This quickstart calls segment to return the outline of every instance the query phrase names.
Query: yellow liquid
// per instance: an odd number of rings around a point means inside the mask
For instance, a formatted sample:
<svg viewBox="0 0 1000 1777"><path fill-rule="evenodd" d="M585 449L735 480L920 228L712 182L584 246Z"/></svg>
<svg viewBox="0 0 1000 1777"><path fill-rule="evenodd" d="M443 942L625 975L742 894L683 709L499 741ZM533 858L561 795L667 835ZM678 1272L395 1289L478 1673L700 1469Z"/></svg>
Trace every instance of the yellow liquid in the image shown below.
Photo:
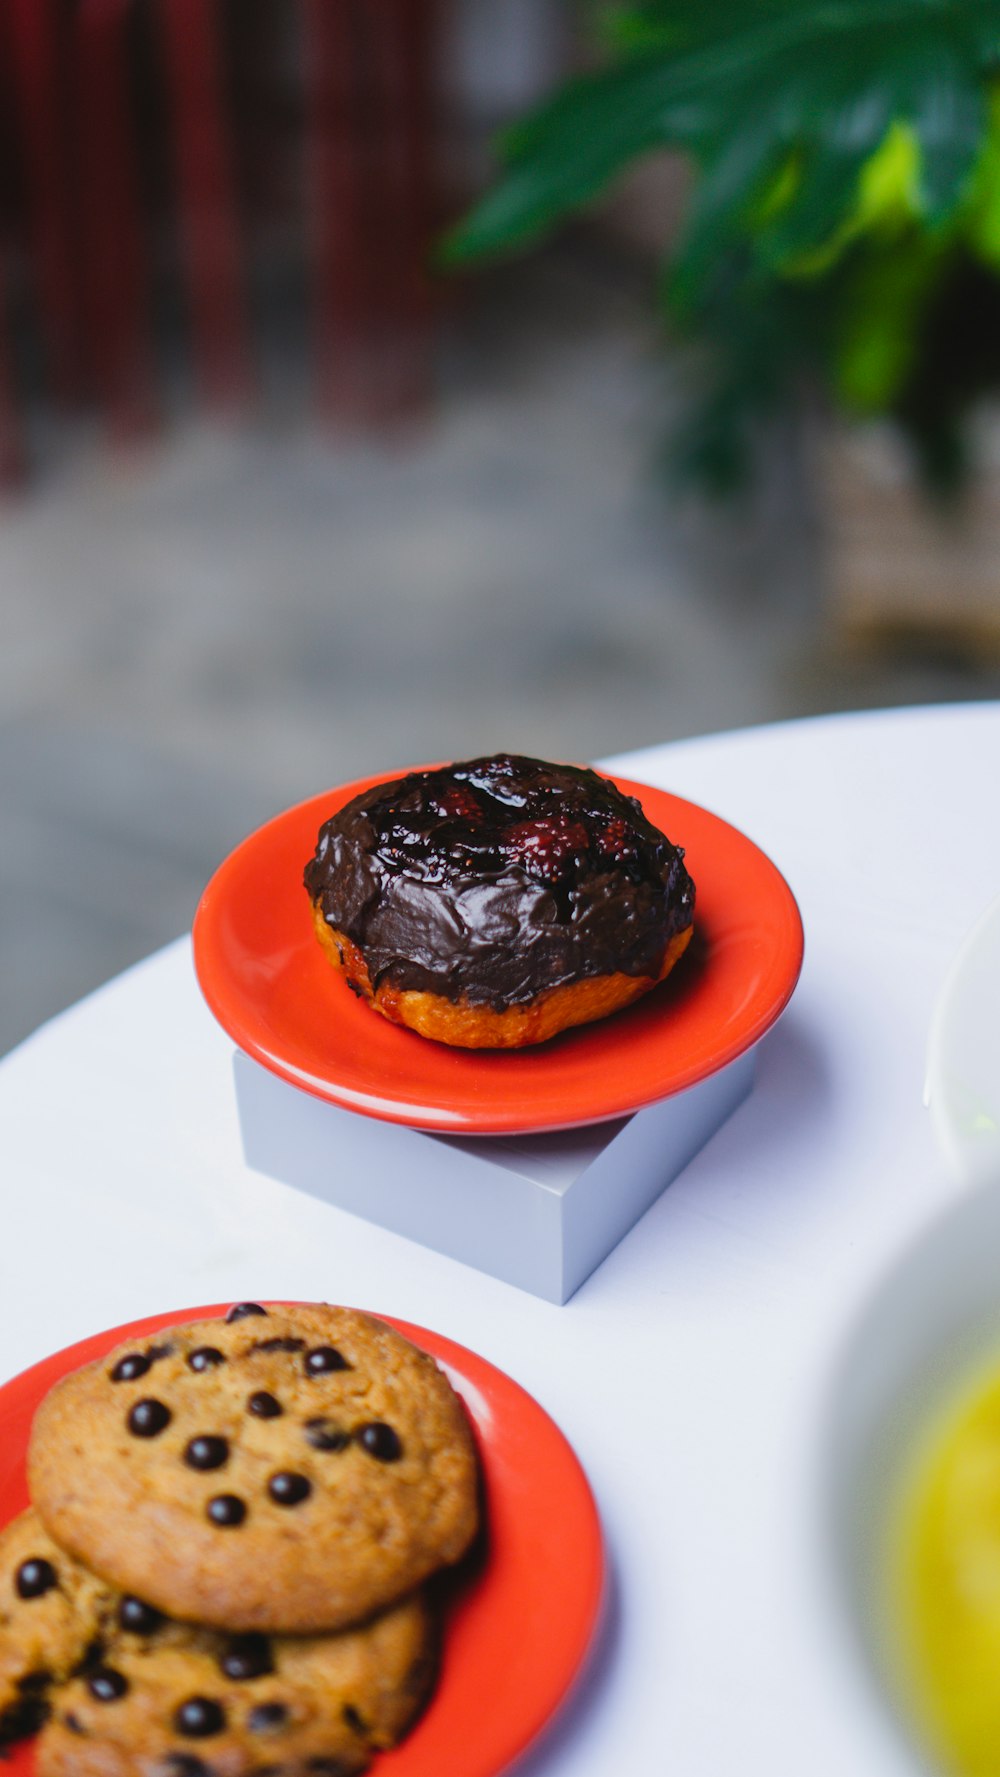
<svg viewBox="0 0 1000 1777"><path fill-rule="evenodd" d="M911 1711L943 1768L964 1777L1000 1777L1000 1362L959 1396L934 1427L911 1478L898 1523L892 1575L892 1611Z"/></svg>

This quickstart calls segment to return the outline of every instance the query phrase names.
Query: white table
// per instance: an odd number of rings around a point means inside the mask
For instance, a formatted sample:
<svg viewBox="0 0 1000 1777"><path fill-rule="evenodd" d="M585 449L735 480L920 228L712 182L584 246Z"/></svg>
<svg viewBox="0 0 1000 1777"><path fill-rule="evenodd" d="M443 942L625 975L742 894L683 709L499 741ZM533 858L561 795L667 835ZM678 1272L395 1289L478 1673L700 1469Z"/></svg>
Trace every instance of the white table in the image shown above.
<svg viewBox="0 0 1000 1777"><path fill-rule="evenodd" d="M611 1603L599 1652L571 1707L521 1766L522 1777L589 1777L667 1771L674 1777L896 1774L912 1769L845 1654L827 1606L814 1465L830 1374L860 1299L909 1234L951 1193L921 1101L926 1031L936 993L957 941L1000 887L1000 824L991 808L994 763L1000 755L1000 704L821 719L652 749L614 761L617 768L707 805L745 830L784 870L801 904L807 937L804 975L788 1013L762 1049L755 1093L565 1308L554 1307L245 1169L234 1104L231 1044L201 1004L186 940L170 946L45 1027L0 1065L0 1156L5 1198L0 1369L6 1376L91 1331L171 1306L259 1296L348 1300L434 1327L482 1353L522 1382L558 1420L587 1467L604 1520L613 1572Z"/></svg>

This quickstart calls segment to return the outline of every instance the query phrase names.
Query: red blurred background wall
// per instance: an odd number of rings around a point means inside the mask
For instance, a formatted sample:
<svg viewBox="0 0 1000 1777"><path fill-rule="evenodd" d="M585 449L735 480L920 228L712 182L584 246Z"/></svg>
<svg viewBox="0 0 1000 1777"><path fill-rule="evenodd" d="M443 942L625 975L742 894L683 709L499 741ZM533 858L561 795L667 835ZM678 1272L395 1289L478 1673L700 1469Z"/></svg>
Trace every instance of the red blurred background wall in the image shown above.
<svg viewBox="0 0 1000 1777"><path fill-rule="evenodd" d="M254 411L272 335L305 342L307 397L334 422L380 423L420 403L430 376L434 290L427 269L429 241L485 171L489 129L555 78L570 51L570 9L550 0L262 0L0 0L0 475L8 484L26 469L31 414L39 407L96 410L113 438L126 441L155 428L180 398L215 411Z"/></svg>

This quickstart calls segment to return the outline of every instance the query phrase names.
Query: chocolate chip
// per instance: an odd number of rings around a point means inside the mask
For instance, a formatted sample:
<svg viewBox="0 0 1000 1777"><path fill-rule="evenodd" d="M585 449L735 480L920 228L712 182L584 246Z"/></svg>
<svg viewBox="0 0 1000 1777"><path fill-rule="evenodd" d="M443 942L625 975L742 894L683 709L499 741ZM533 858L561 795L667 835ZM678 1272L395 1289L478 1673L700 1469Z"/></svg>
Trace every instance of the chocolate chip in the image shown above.
<svg viewBox="0 0 1000 1777"><path fill-rule="evenodd" d="M210 1471L224 1466L229 1456L229 1443L224 1437L205 1434L191 1438L184 1451L184 1460L187 1465L199 1471Z"/></svg>
<svg viewBox="0 0 1000 1777"><path fill-rule="evenodd" d="M62 1718L65 1726L73 1733L80 1736L86 1736L86 1730L76 1715L71 1711L67 1711Z"/></svg>
<svg viewBox="0 0 1000 1777"><path fill-rule="evenodd" d="M160 1434L172 1420L172 1413L162 1402L154 1398L146 1398L134 1404L127 1417L127 1427L134 1436L145 1438L151 1438Z"/></svg>
<svg viewBox="0 0 1000 1777"><path fill-rule="evenodd" d="M53 1683L53 1674L46 1669L42 1668L31 1671L18 1681L19 1690L26 1693L43 1692Z"/></svg>
<svg viewBox="0 0 1000 1777"><path fill-rule="evenodd" d="M266 1340L253 1342L252 1350L267 1352L285 1352L290 1353L299 1351L305 1348L305 1339L293 1337L276 1337Z"/></svg>
<svg viewBox="0 0 1000 1777"><path fill-rule="evenodd" d="M164 1777L211 1777L211 1767L194 1755L174 1752L167 1755L158 1768Z"/></svg>
<svg viewBox="0 0 1000 1777"><path fill-rule="evenodd" d="M355 1435L357 1440L368 1454L382 1462L394 1462L402 1456L402 1444L394 1429L383 1422L370 1422L357 1428Z"/></svg>
<svg viewBox="0 0 1000 1777"><path fill-rule="evenodd" d="M326 1418L319 1417L308 1420L305 1426L306 1441L315 1449L321 1451L343 1451L351 1442L350 1434Z"/></svg>
<svg viewBox="0 0 1000 1777"><path fill-rule="evenodd" d="M361 1736L367 1736L370 1731L368 1725L353 1705L345 1704L342 1711L343 1718L348 1727L355 1733Z"/></svg>
<svg viewBox="0 0 1000 1777"><path fill-rule="evenodd" d="M224 1731L226 1723L225 1713L219 1703L212 1699L198 1696L188 1699L177 1708L174 1717L174 1725L177 1732L189 1737L208 1737Z"/></svg>
<svg viewBox="0 0 1000 1777"><path fill-rule="evenodd" d="M152 1363L173 1355L175 1348L173 1343L166 1342L148 1348L147 1355Z"/></svg>
<svg viewBox="0 0 1000 1777"><path fill-rule="evenodd" d="M273 1671L273 1657L269 1640L264 1634L248 1633L231 1639L219 1662L223 1674L235 1681L246 1681L267 1675Z"/></svg>
<svg viewBox="0 0 1000 1777"><path fill-rule="evenodd" d="M309 1352L305 1360L305 1370L311 1376L345 1370L351 1367L336 1348L329 1346L315 1348Z"/></svg>
<svg viewBox="0 0 1000 1777"><path fill-rule="evenodd" d="M101 1667L104 1663L105 1645L103 1638L99 1635L95 1635L90 1641L85 1648L82 1655L72 1670L72 1676L85 1676Z"/></svg>
<svg viewBox="0 0 1000 1777"><path fill-rule="evenodd" d="M151 1635L160 1628L164 1620L162 1613L134 1595L124 1595L119 1602L118 1613L119 1626L125 1631L144 1636Z"/></svg>
<svg viewBox="0 0 1000 1777"><path fill-rule="evenodd" d="M52 1564L44 1558L32 1558L22 1563L18 1569L15 1578L15 1588L19 1597L24 1600L31 1600L41 1596L58 1586L58 1575Z"/></svg>
<svg viewBox="0 0 1000 1777"><path fill-rule="evenodd" d="M312 1492L311 1482L303 1475L292 1472L284 1471L273 1475L268 1482L268 1491L273 1501L281 1506L294 1506L306 1499Z"/></svg>
<svg viewBox="0 0 1000 1777"><path fill-rule="evenodd" d="M266 1391L255 1391L247 1400L247 1410L253 1415L266 1419L281 1416L284 1410L274 1395Z"/></svg>
<svg viewBox="0 0 1000 1777"><path fill-rule="evenodd" d="M49 1718L50 1706L44 1695L37 1695L28 1693L20 1695L0 1712L0 1757L5 1756L9 1743L33 1735L39 1731ZM24 1680L19 1688L23 1694L30 1680ZM51 1682L51 1675L45 1674L46 1683Z"/></svg>
<svg viewBox="0 0 1000 1777"><path fill-rule="evenodd" d="M248 1726L252 1732L263 1732L282 1726L288 1718L288 1708L280 1702L269 1702L257 1705L251 1711L248 1718Z"/></svg>
<svg viewBox="0 0 1000 1777"><path fill-rule="evenodd" d="M209 1500L206 1510L211 1521L221 1527L236 1527L242 1524L247 1514L247 1507L243 1500L232 1494L222 1494Z"/></svg>
<svg viewBox="0 0 1000 1777"><path fill-rule="evenodd" d="M188 1365L194 1372L201 1372L209 1370L226 1362L225 1355L215 1347L209 1346L202 1346L192 1351L187 1358Z"/></svg>
<svg viewBox="0 0 1000 1777"><path fill-rule="evenodd" d="M132 1381L140 1378L148 1372L151 1367L151 1360L148 1355L141 1353L129 1353L119 1360L110 1373L110 1380L115 1383Z"/></svg>
<svg viewBox="0 0 1000 1777"><path fill-rule="evenodd" d="M98 1701L108 1703L118 1700L126 1694L129 1688L128 1682L122 1673L111 1667L99 1667L92 1672L87 1680L87 1687L93 1697Z"/></svg>
<svg viewBox="0 0 1000 1777"><path fill-rule="evenodd" d="M228 1324L250 1316L267 1316L267 1310L259 1304L251 1302L242 1302L231 1307L225 1318Z"/></svg>

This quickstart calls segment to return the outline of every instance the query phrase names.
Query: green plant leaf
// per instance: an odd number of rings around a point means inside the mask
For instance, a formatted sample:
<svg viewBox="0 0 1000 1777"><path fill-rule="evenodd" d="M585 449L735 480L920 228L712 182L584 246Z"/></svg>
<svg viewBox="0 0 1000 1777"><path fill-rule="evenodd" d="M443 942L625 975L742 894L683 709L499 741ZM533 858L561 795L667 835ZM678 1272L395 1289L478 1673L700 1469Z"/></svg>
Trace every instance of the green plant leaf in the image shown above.
<svg viewBox="0 0 1000 1777"><path fill-rule="evenodd" d="M669 302L679 317L696 309L707 275L723 250L741 233L742 226L778 173L782 149L774 144L772 131L764 119L755 126L752 121L740 136L722 143L717 152L702 168L698 199L678 247L666 287Z"/></svg>
<svg viewBox="0 0 1000 1777"><path fill-rule="evenodd" d="M987 88L966 43L944 41L929 31L922 37L915 35L902 48L896 68L896 114L908 120L920 149L920 195L925 215L932 225L948 218L962 197L987 127Z"/></svg>
<svg viewBox="0 0 1000 1777"><path fill-rule="evenodd" d="M913 230L908 241L892 242L888 250L862 246L845 269L838 295L834 345L832 357L833 385L842 406L855 415L871 415L888 409L897 399L912 374L920 340L922 318L931 299L941 271L942 247Z"/></svg>
<svg viewBox="0 0 1000 1777"><path fill-rule="evenodd" d="M801 152L801 170L797 191L785 212L760 232L758 255L773 266L802 274L821 268L802 263L833 242L857 203L862 172L869 159L877 153L891 125L891 105L885 89L876 87L835 111L820 118L807 145Z"/></svg>
<svg viewBox="0 0 1000 1777"><path fill-rule="evenodd" d="M1000 93L993 91L989 103L990 119L987 133L979 155L972 183L967 230L968 238L974 252L987 264L1000 269Z"/></svg>
<svg viewBox="0 0 1000 1777"><path fill-rule="evenodd" d="M992 352L992 312L980 279L1000 281L1000 31L1000 0L629 0L604 7L605 67L573 81L506 133L499 146L504 167L497 183L446 242L445 258L455 264L523 246L587 204L636 159L662 147L684 151L695 169L687 216L663 277L663 301L671 319L704 348L705 395L694 408L677 456L721 486L745 463L761 416L811 380L857 411L892 408L918 441L927 465L958 464L961 404L972 400L976 377L966 366L959 392L950 389L945 358L962 320L943 330L939 298L958 254L979 265L980 283L970 283L983 314L976 337L981 361Z"/></svg>
<svg viewBox="0 0 1000 1777"><path fill-rule="evenodd" d="M551 103L502 136L499 149L508 163L509 172L445 240L442 259L450 265L520 246L540 234L557 218L589 202L622 167L655 145L661 134L661 122L672 75L660 60L636 56L598 74L583 77L570 84Z"/></svg>
<svg viewBox="0 0 1000 1777"><path fill-rule="evenodd" d="M842 226L856 204L861 172L895 121L908 124L921 152L921 201L930 223L946 219L960 201L985 128L985 91L1000 52L1000 0L741 0L700 0L654 0L608 12L619 48L609 67L572 82L500 139L506 170L495 187L448 239L444 257L452 263L519 247L593 199L624 166L657 146L688 149L702 171L692 201L690 230L677 288L689 288L706 233L746 223L763 180L794 151L802 157L798 189L762 251L771 262L814 250Z"/></svg>
<svg viewBox="0 0 1000 1777"><path fill-rule="evenodd" d="M867 231L881 235L894 235L902 228L910 228L920 211L920 149L910 125L895 121L875 154L866 162L859 180L857 205L845 225L851 233Z"/></svg>

